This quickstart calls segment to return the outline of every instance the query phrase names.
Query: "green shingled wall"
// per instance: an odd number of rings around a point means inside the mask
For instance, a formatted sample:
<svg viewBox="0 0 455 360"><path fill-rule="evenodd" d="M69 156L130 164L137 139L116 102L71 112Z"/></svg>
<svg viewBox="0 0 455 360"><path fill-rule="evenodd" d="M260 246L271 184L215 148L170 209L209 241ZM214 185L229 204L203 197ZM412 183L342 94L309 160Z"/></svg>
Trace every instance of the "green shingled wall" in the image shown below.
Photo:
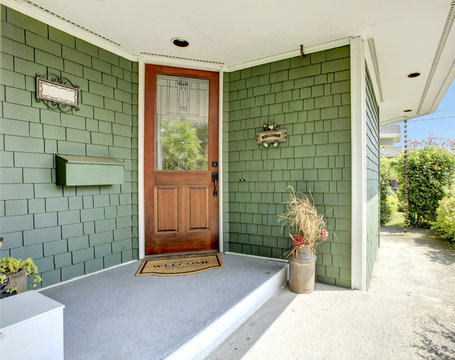
<svg viewBox="0 0 455 360"><path fill-rule="evenodd" d="M379 108L377 104L371 79L367 70L366 80L366 103L367 147L366 151L367 161L367 253L367 285L369 285L380 241L380 225L379 212L380 214L379 185L380 150L379 143Z"/></svg>
<svg viewBox="0 0 455 360"><path fill-rule="evenodd" d="M285 188L290 185L302 192L312 192L317 206L323 213L327 213L329 225L334 229L340 241L332 237L319 248L317 264L318 281L350 288L351 280L351 121L350 96L350 51L348 46L310 54L304 59L298 57L266 64L230 73L225 79L225 92L229 97L225 102L223 132L223 157L225 196L226 203L224 210L226 247L233 252L280 258L290 246L290 241L281 230L276 216L284 211L283 202L289 198ZM288 131L288 141L277 148L265 148L255 144L256 132L261 130L263 123L272 121ZM238 182L243 177L247 182Z"/></svg>
<svg viewBox="0 0 455 360"><path fill-rule="evenodd" d="M33 257L43 277L44 286L138 258L137 220L137 64L58 30L6 7L1 6L0 141L0 236L5 237L0 256ZM79 187L63 187L55 185L55 153L64 154L109 157L125 162L125 181L123 185ZM49 110L44 104L35 101L35 74L45 75L51 72L66 77L81 88L82 102L80 110L64 114L58 111Z"/></svg>

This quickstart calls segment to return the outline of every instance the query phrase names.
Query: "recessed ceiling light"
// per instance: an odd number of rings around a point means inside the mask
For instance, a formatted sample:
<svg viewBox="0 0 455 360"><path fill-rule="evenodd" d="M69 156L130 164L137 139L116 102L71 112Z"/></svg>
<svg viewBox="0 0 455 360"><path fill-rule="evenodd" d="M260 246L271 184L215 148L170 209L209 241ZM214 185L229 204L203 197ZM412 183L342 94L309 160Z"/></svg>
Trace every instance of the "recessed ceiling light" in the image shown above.
<svg viewBox="0 0 455 360"><path fill-rule="evenodd" d="M420 74L419 72L415 72L413 73L408 74L408 78L415 78L421 75Z"/></svg>
<svg viewBox="0 0 455 360"><path fill-rule="evenodd" d="M189 46L189 42L182 38L179 37L171 39L171 41L175 46L184 48Z"/></svg>
<svg viewBox="0 0 455 360"><path fill-rule="evenodd" d="M407 110L404 110L404 112L411 112L413 110L409 109L405 109Z"/></svg>

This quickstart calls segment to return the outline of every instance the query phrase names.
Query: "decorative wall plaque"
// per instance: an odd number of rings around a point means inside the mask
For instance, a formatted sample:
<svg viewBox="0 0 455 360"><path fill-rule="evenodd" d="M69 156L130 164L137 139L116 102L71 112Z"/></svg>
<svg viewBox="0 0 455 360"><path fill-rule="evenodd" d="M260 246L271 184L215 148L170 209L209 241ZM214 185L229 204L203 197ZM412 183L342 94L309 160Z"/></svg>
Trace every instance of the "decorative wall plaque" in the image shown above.
<svg viewBox="0 0 455 360"><path fill-rule="evenodd" d="M37 76L36 79L36 101L43 101L47 106L49 108L53 110L59 110L65 112L69 111L72 109L79 110L80 102L80 89L72 83L69 79L53 74L50 75L50 80Z"/></svg>
<svg viewBox="0 0 455 360"><path fill-rule="evenodd" d="M256 144L261 144L265 147L269 148L272 144L273 147L278 147L279 143L287 141L287 129L279 129L279 126L269 122L268 124L264 124L263 127L264 131L257 132Z"/></svg>

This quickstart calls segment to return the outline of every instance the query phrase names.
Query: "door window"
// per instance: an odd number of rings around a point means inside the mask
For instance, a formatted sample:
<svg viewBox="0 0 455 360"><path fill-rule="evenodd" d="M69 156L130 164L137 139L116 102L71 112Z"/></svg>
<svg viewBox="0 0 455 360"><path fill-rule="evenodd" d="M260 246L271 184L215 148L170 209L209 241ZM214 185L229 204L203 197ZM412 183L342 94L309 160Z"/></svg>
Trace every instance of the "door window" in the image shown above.
<svg viewBox="0 0 455 360"><path fill-rule="evenodd" d="M209 80L171 76L157 75L156 122L156 170L184 170L189 171L208 170L208 137L209 131L208 127L209 113Z"/></svg>

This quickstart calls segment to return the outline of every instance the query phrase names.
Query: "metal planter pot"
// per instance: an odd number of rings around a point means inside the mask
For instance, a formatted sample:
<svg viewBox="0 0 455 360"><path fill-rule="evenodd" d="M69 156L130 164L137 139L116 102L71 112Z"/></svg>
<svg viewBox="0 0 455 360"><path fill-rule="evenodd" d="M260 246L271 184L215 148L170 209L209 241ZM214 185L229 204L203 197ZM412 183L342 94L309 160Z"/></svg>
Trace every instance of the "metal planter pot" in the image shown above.
<svg viewBox="0 0 455 360"><path fill-rule="evenodd" d="M316 257L307 246L301 247L303 248L298 248L294 255L290 260L289 277L289 289L293 292L301 294L305 294L310 293L314 291L315 277L315 271Z"/></svg>
<svg viewBox="0 0 455 360"><path fill-rule="evenodd" d="M26 291L27 289L27 278L26 271L27 270L23 269L17 273L10 275L9 276L9 282L7 286L6 286L4 290L8 290L17 287L17 293L21 293Z"/></svg>

